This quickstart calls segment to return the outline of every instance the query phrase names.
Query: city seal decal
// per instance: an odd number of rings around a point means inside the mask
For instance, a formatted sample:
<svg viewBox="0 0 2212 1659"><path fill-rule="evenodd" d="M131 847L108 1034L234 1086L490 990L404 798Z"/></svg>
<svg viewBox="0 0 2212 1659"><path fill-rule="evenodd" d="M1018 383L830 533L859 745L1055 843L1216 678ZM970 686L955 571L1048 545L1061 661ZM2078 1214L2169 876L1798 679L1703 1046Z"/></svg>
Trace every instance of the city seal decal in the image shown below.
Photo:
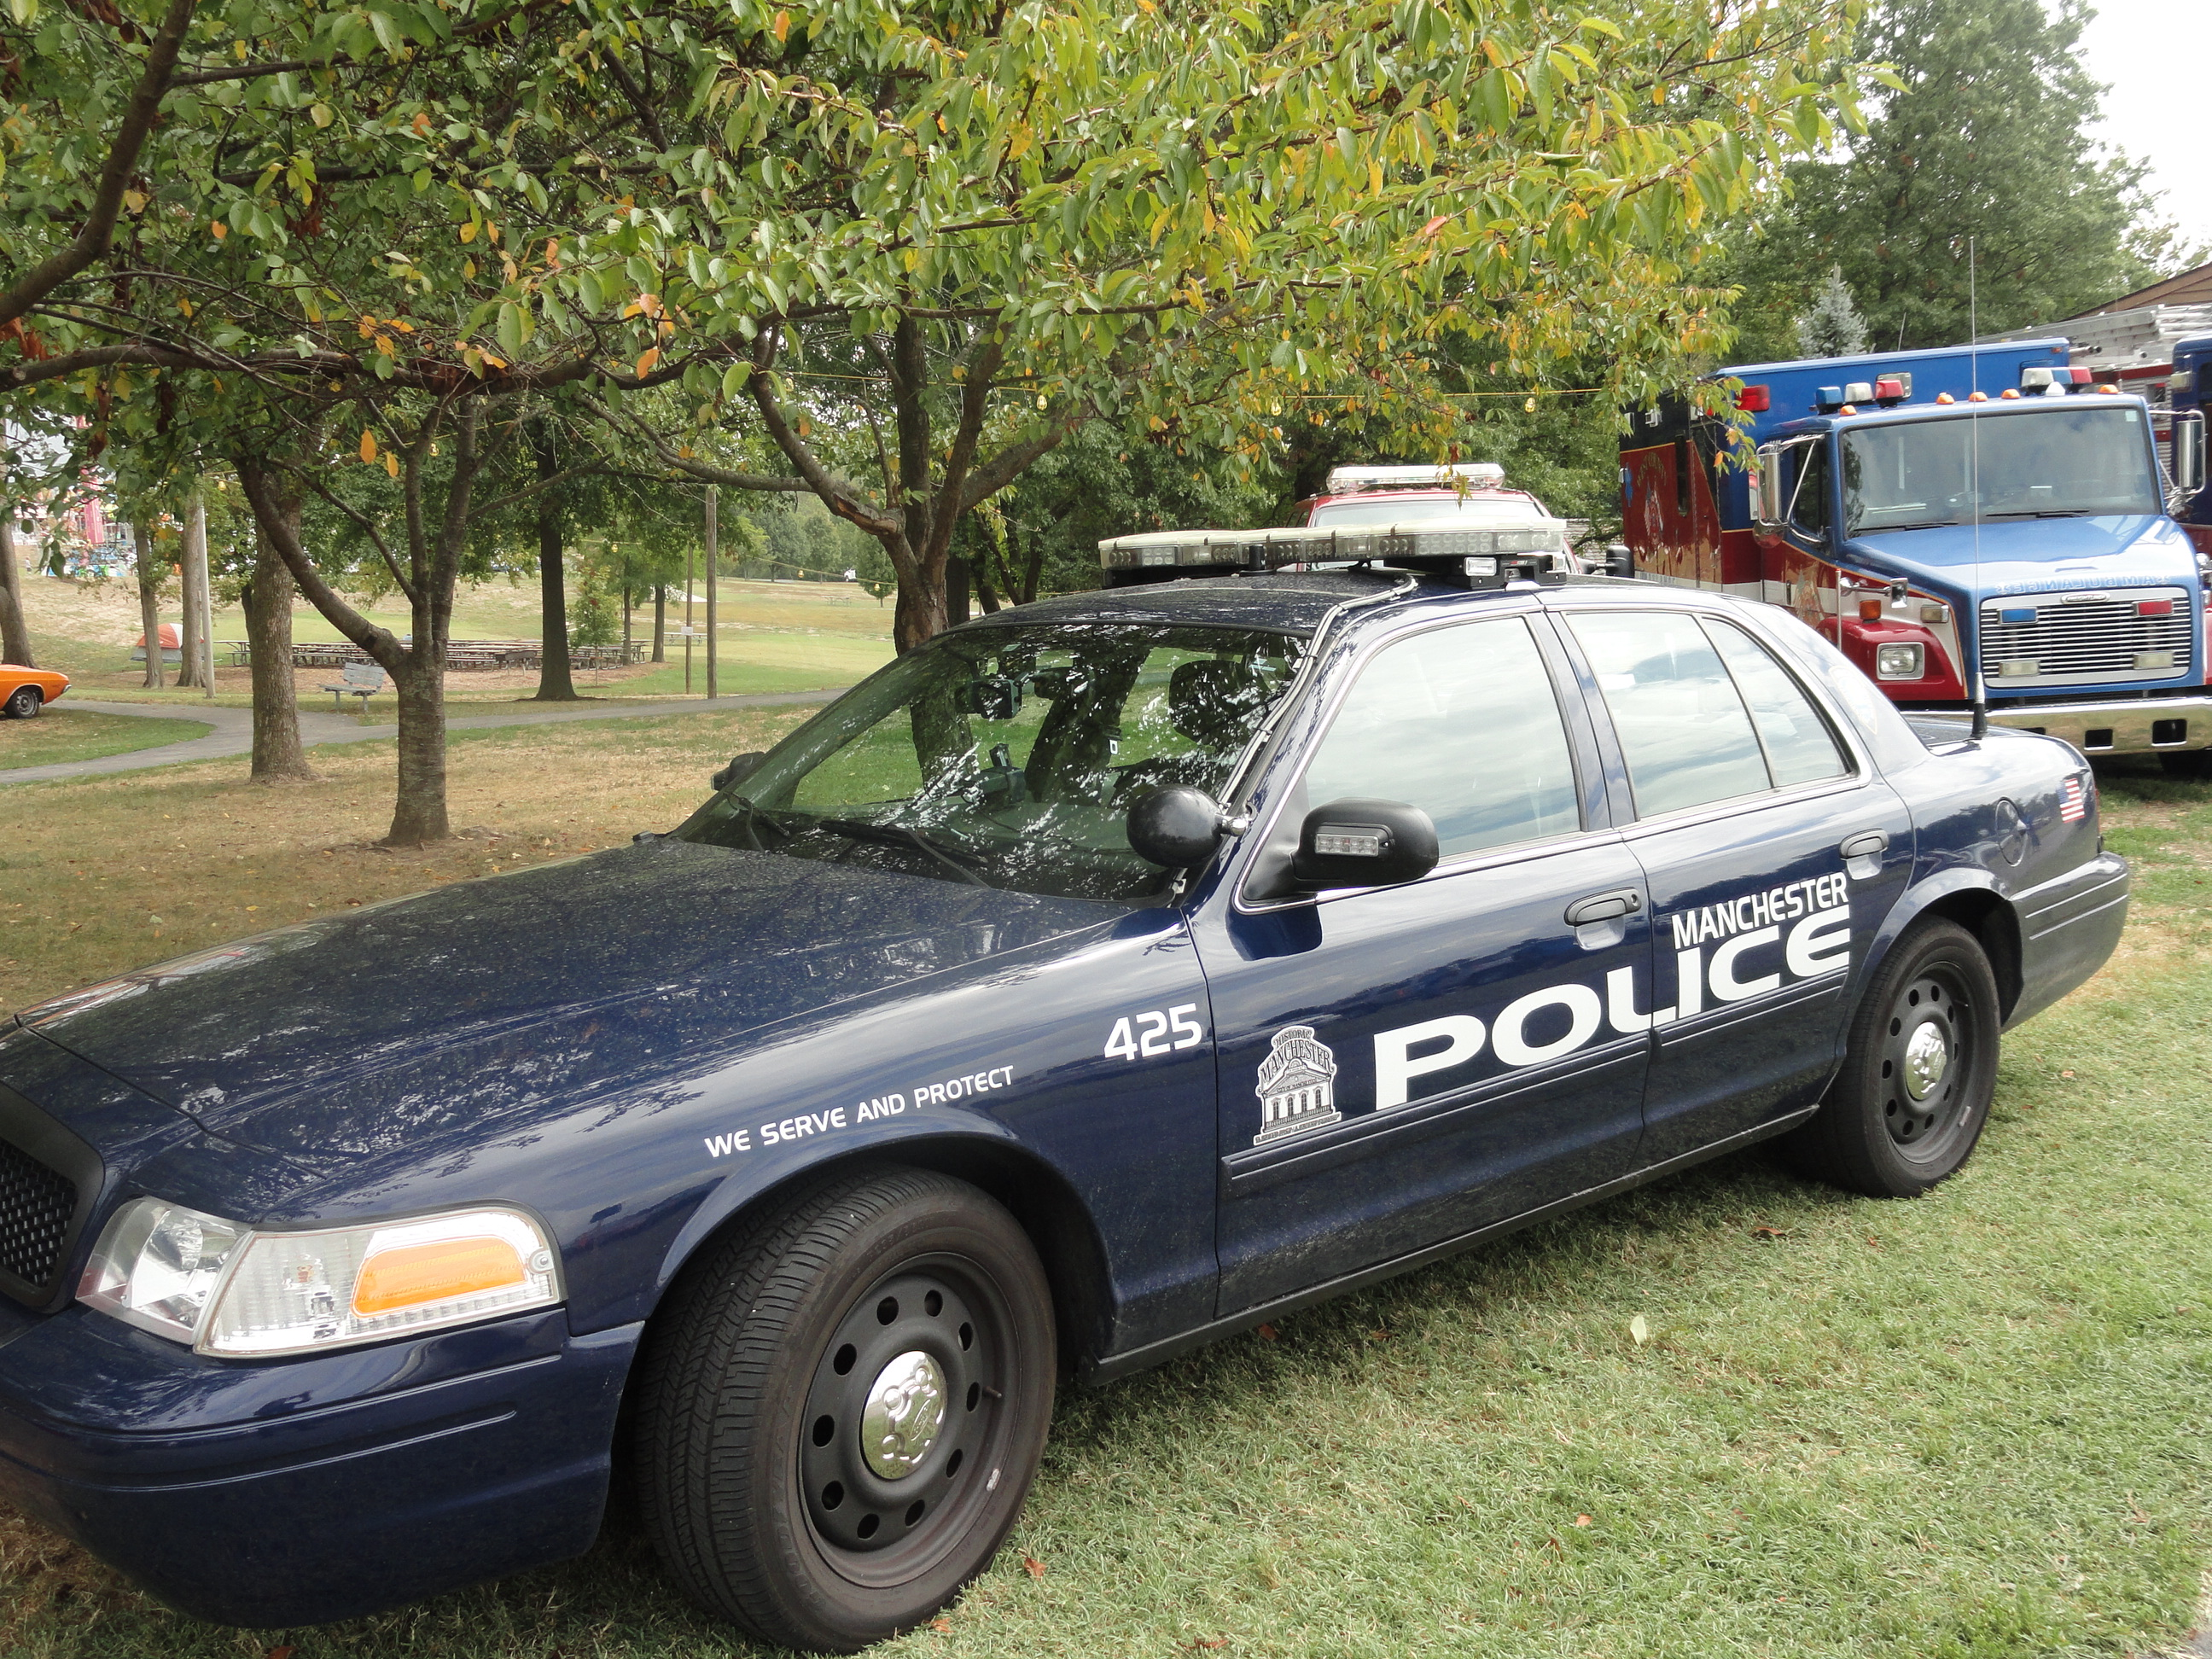
<svg viewBox="0 0 2212 1659"><path fill-rule="evenodd" d="M1264 1145L1340 1121L1333 1091L1337 1066L1332 1049L1316 1039L1313 1027L1301 1024L1282 1028L1272 1038L1270 1053L1258 1068L1256 1091L1262 1103L1262 1127L1253 1144Z"/></svg>

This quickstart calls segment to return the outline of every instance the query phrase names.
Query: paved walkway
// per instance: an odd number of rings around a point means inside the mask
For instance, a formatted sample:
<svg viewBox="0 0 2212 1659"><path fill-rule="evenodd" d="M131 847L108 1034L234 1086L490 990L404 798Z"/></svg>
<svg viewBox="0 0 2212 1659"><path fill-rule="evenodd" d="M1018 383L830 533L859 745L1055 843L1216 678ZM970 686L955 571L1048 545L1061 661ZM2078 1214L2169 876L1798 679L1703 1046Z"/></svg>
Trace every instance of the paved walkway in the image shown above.
<svg viewBox="0 0 2212 1659"><path fill-rule="evenodd" d="M114 702L71 697L67 707L93 713L183 720L211 725L216 729L201 738L94 759L0 770L0 785L108 775L181 763L251 753L251 711L234 708ZM448 712L447 729L464 730L702 713L735 708L775 707L825 702L841 693L835 690L776 694L757 694L656 702L617 702L540 705L519 703L501 713L466 714ZM356 742L397 736L396 724L363 726L351 717L301 708L297 715L304 745ZM483 705L455 704L448 711Z"/></svg>

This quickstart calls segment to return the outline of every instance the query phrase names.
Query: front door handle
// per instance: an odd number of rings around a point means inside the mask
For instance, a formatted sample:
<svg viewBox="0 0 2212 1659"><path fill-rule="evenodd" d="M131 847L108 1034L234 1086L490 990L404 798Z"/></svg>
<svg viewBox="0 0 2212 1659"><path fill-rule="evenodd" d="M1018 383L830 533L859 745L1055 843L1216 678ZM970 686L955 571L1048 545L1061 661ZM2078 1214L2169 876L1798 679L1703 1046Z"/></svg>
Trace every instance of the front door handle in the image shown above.
<svg viewBox="0 0 2212 1659"><path fill-rule="evenodd" d="M1887 851L1891 840L1886 831L1875 830L1859 833L1844 840L1838 849L1845 860L1866 857L1878 857Z"/></svg>
<svg viewBox="0 0 2212 1659"><path fill-rule="evenodd" d="M1615 919L1639 912L1643 907L1642 894L1635 890L1620 890L1586 896L1571 902L1565 910L1565 919L1568 925L1575 927Z"/></svg>

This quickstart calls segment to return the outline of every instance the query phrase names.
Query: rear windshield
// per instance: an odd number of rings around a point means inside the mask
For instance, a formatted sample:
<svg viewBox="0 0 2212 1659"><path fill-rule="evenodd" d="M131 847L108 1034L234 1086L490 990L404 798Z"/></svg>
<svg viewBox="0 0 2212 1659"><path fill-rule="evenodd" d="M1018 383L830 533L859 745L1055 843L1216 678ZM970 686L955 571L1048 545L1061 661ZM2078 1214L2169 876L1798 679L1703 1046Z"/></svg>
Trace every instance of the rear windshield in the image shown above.
<svg viewBox="0 0 2212 1659"><path fill-rule="evenodd" d="M2155 514L2162 511L2141 410L2129 406L2078 406L2069 403L2024 410L1885 425L1846 432L1842 440L1844 502L1846 535L1999 520L2112 514Z"/></svg>
<svg viewBox="0 0 2212 1659"><path fill-rule="evenodd" d="M1536 504L1524 500L1442 499L1410 499L1382 495L1366 500L1317 506L1311 513L1311 525L1340 528L1447 520L1480 526L1531 523L1543 516Z"/></svg>

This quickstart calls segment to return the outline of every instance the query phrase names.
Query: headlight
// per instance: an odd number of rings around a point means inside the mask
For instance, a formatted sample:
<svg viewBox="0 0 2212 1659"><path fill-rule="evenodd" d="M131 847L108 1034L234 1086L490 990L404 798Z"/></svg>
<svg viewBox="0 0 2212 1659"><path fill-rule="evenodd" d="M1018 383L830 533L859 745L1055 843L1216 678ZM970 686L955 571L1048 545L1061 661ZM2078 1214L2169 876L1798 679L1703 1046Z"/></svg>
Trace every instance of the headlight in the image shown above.
<svg viewBox="0 0 2212 1659"><path fill-rule="evenodd" d="M556 1255L538 1223L520 1210L484 1207L352 1227L310 1231L257 1231L165 1201L149 1198L126 1204L106 1225L79 1284L80 1301L212 1356L261 1357L302 1352L427 1331L556 1304L562 1297Z"/></svg>
<svg viewBox="0 0 2212 1659"><path fill-rule="evenodd" d="M1875 656L1876 676L1881 679L1917 679L1923 677L1924 659L1923 646L1918 643L1889 643L1878 646Z"/></svg>

